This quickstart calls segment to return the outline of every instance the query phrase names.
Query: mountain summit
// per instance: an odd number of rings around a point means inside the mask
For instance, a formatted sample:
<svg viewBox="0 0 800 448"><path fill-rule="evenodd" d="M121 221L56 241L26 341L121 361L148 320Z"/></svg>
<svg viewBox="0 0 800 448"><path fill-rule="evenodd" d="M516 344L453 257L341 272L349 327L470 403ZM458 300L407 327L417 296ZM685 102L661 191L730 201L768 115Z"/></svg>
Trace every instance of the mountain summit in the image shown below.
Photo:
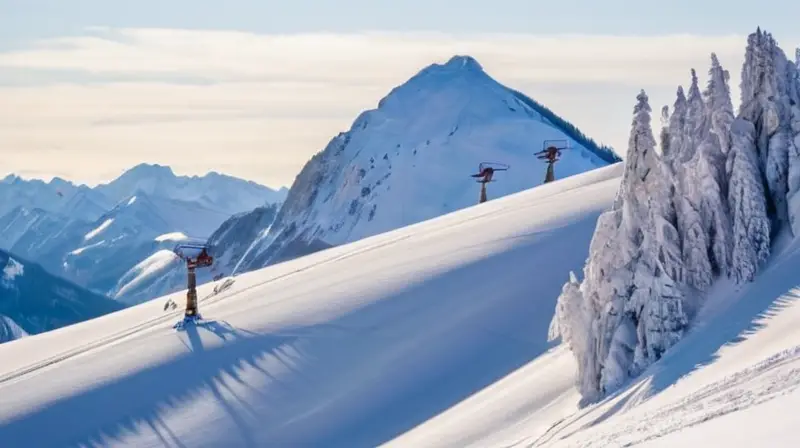
<svg viewBox="0 0 800 448"><path fill-rule="evenodd" d="M360 113L349 130L338 135L307 163L295 180L284 204L269 231L254 242L240 266L241 270L250 270L326 247L345 243L422 221L476 204L480 189L472 176L483 161L510 165L510 169L496 174L494 183L489 185L489 198L497 198L539 185L544 181L546 165L534 157L546 140L567 140L570 146L556 165L556 178L562 178L621 161L609 148L600 146L544 106L516 91L503 86L486 73L478 61L469 56L457 55L442 64L432 64L392 91L378 103L378 108Z"/></svg>

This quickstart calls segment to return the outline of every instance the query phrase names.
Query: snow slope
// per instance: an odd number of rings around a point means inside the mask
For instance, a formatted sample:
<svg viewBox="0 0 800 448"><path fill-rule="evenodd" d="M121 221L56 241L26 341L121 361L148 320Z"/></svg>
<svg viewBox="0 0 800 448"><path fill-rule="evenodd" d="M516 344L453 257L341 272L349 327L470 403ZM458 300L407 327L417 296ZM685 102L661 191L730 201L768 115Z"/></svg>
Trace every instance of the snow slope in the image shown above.
<svg viewBox="0 0 800 448"><path fill-rule="evenodd" d="M523 423L533 431L545 431L553 415L531 420L527 415L561 397L556 410L568 409L578 398L571 390L570 357L545 341L552 310L567 272L582 266L597 215L612 203L622 166L618 164L387 233L238 276L230 289L210 297L211 283L200 287L200 310L210 322L179 333L171 328L182 310L163 309L166 297L71 327L28 338L0 347L0 358L13 361L0 364L0 394L7 406L0 407L0 439L12 446L116 445L148 446L377 446L447 415L446 411L461 403L479 415L464 423L455 440L417 433L415 446L460 445L462 441L488 447L501 431ZM502 394L529 391L514 396L512 410L492 413L492 407L469 405L472 398L492 393L493 384L522 376L514 388L502 390L485 402L503 406ZM183 304L183 292L169 297Z"/></svg>
<svg viewBox="0 0 800 448"><path fill-rule="evenodd" d="M9 250L15 246L19 241L24 239L31 234L36 234L40 240L46 235L57 233L64 227L68 225L70 219L66 217L50 212L38 208L34 209L29 209L23 206L19 206L0 217L0 247Z"/></svg>
<svg viewBox="0 0 800 448"><path fill-rule="evenodd" d="M328 247L342 244L419 222L476 204L479 198L479 186L471 175L476 174L481 162L495 162L510 165L510 170L498 172L488 188L488 197L497 198L539 185L544 181L546 165L534 157L546 140L561 139L569 141L572 149L564 151L555 169L557 179L566 177L620 161L613 152L596 144L550 111L521 94L498 83L487 74L476 60L468 56L455 56L445 63L430 65L383 98L376 109L363 112L347 132L341 133L307 163L295 180L285 202L267 235L259 238L239 266L243 272Z"/></svg>
<svg viewBox="0 0 800 448"><path fill-rule="evenodd" d="M213 296L211 283L200 288L200 309L208 322L179 332L171 329L182 311L163 307L168 298L183 304L182 292L80 324L0 345L0 382L0 438L9 446L306 446L490 447L723 446L795 446L800 377L800 274L800 243L791 243L754 282L740 289L720 284L697 316L697 327L642 376L605 401L579 411L573 358L564 347L545 342L555 301L568 271L582 267L597 215L610 205L618 186L621 165L613 165L384 234L238 276L231 287Z"/></svg>

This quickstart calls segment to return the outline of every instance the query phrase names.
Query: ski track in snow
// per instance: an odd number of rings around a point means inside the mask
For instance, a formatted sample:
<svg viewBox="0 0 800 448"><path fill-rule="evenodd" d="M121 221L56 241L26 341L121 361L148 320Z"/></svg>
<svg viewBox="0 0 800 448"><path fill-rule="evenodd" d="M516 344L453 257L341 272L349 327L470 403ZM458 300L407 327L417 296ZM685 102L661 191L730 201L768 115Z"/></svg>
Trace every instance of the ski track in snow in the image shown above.
<svg viewBox="0 0 800 448"><path fill-rule="evenodd" d="M647 412L640 412L635 408L616 417L610 429L605 426L579 428L559 439L557 431L546 433L528 447L550 446L567 447L579 446L584 447L632 446L644 443L734 412L744 410L795 391L800 385L800 346L780 352L761 362L703 387L672 403ZM569 436L574 435L575 441Z"/></svg>

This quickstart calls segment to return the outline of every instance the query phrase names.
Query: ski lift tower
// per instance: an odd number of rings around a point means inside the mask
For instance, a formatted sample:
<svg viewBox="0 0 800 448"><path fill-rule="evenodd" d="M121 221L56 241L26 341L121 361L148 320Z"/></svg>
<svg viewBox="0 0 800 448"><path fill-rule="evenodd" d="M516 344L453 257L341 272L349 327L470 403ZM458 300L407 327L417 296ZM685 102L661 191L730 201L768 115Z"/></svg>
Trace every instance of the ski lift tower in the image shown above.
<svg viewBox="0 0 800 448"><path fill-rule="evenodd" d="M554 179L554 164L560 159L561 151L570 149L569 142L568 140L545 140L543 143L543 150L534 154L538 159L543 160L548 164L544 183L552 182Z"/></svg>
<svg viewBox="0 0 800 448"><path fill-rule="evenodd" d="M182 243L175 246L173 252L186 262L188 278L187 283L188 288L185 315L184 320L196 320L200 318L198 311L198 303L196 287L196 268L210 267L213 263L213 258L208 253L208 246L204 243Z"/></svg>
<svg viewBox="0 0 800 448"><path fill-rule="evenodd" d="M510 169L509 165L500 163L486 162L479 163L478 173L470 176L478 179L477 182L481 184L480 198L479 203L486 202L487 199L486 184L490 182L494 182L493 176L496 171L504 171Z"/></svg>

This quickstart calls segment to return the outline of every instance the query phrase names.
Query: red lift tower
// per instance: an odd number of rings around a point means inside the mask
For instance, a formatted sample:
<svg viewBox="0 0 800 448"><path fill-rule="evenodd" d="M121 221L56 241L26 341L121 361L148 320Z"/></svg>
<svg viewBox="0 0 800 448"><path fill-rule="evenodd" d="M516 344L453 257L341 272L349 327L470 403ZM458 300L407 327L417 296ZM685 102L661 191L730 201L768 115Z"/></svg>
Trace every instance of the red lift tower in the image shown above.
<svg viewBox="0 0 800 448"><path fill-rule="evenodd" d="M208 254L208 245L199 243L181 243L174 247L173 252L186 262L188 278L187 283L188 289L184 321L189 320L196 320L200 318L198 310L198 301L196 287L196 268L210 267L213 263L213 257Z"/></svg>
<svg viewBox="0 0 800 448"><path fill-rule="evenodd" d="M544 184L554 180L554 164L560 159L561 151L570 149L568 140L545 140L543 143L543 150L534 154L537 158L545 161L548 164Z"/></svg>
<svg viewBox="0 0 800 448"><path fill-rule="evenodd" d="M479 203L487 202L486 184L490 182L494 182L493 176L496 171L504 171L510 169L509 165L500 163L486 162L479 163L478 173L470 176L478 179L477 182L481 184L480 198Z"/></svg>

